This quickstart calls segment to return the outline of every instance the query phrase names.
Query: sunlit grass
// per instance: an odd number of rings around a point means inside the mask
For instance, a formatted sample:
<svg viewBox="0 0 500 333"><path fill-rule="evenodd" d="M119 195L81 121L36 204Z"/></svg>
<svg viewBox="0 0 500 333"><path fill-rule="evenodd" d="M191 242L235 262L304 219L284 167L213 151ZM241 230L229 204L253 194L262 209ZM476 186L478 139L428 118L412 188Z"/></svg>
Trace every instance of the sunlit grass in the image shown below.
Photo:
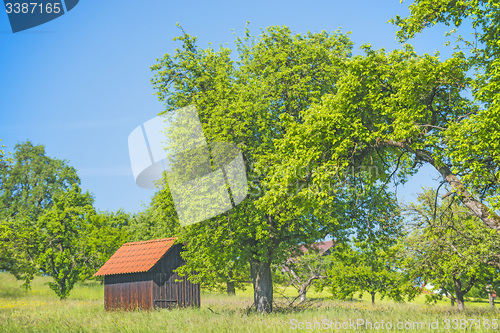
<svg viewBox="0 0 500 333"><path fill-rule="evenodd" d="M103 286L98 282L87 282L76 286L67 300L60 301L46 284L51 279L47 277L36 277L31 290L25 291L19 288L20 283L7 273L0 273L0 332L290 332L292 320L299 322L345 321L361 319L375 321L393 322L418 321L424 323L440 320L441 328L432 332L445 332L442 320L446 318L455 319L487 319L500 318L498 311L491 311L487 303L468 303L466 312L460 313L446 302L431 306L425 305L423 296L410 303L396 303L389 300L376 300L377 304L373 307L368 297L347 301L329 300L327 290L319 293L313 290L307 294L313 300L312 307L302 311L292 311L278 307L286 303L284 298L276 297L277 312L263 316L246 310L252 303L253 297L251 287L244 291L237 291L237 296L228 296L222 293L202 291L200 308L165 310L124 312L120 311L105 312L103 305ZM294 289L286 289L285 296L294 296ZM424 328L404 332L425 332ZM281 287L276 286L276 296L278 292ZM328 332L337 332L334 328ZM477 329L472 331L486 331ZM316 330L305 330L309 332Z"/></svg>

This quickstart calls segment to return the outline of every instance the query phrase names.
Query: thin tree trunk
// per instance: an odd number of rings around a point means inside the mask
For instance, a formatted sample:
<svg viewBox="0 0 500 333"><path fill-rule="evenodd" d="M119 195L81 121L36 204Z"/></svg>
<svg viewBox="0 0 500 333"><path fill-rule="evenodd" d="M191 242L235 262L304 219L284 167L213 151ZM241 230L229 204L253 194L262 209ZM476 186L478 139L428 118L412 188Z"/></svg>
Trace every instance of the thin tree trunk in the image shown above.
<svg viewBox="0 0 500 333"><path fill-rule="evenodd" d="M451 303L451 306L454 307L455 305L455 298L451 297L450 299Z"/></svg>
<svg viewBox="0 0 500 333"><path fill-rule="evenodd" d="M270 263L256 261L252 261L250 267L251 265L251 274L254 290L254 304L256 312L264 313L268 313L272 312L273 296L273 288L271 272L271 267Z"/></svg>
<svg viewBox="0 0 500 333"><path fill-rule="evenodd" d="M372 305L376 304L375 303L375 294L377 293L374 292L369 293L371 294L371 297Z"/></svg>
<svg viewBox="0 0 500 333"><path fill-rule="evenodd" d="M303 282L302 282L300 278L293 269L289 268L289 271L294 278L297 286L298 286L299 295L299 299L300 303L305 302L306 298L306 294L309 287L314 280L319 279L323 279L327 277L320 275L315 274L311 276L307 281Z"/></svg>
<svg viewBox="0 0 500 333"><path fill-rule="evenodd" d="M488 292L489 303L492 308L495 308L495 301L492 293L490 292Z"/></svg>
<svg viewBox="0 0 500 333"><path fill-rule="evenodd" d="M308 286L302 285L299 291L299 297L300 303L305 302L306 299L307 287Z"/></svg>
<svg viewBox="0 0 500 333"><path fill-rule="evenodd" d="M235 285L233 280L232 282L233 277L233 273L234 272L230 271L228 273L227 289L227 294L231 296L231 295L235 295Z"/></svg>

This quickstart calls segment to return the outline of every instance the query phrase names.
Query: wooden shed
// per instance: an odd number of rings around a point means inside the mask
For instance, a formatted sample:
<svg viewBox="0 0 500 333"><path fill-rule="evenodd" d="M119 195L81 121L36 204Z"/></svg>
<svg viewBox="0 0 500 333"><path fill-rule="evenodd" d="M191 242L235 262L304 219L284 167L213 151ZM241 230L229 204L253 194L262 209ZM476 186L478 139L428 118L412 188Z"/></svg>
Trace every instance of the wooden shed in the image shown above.
<svg viewBox="0 0 500 333"><path fill-rule="evenodd" d="M186 276L180 278L174 270L185 263L180 254L182 250L182 244L175 244L176 238L166 238L146 241L127 243L121 246L98 271L94 276L104 276L104 298L106 310L117 309L134 309L139 308L146 309L193 306L200 307L200 286L189 282Z"/></svg>

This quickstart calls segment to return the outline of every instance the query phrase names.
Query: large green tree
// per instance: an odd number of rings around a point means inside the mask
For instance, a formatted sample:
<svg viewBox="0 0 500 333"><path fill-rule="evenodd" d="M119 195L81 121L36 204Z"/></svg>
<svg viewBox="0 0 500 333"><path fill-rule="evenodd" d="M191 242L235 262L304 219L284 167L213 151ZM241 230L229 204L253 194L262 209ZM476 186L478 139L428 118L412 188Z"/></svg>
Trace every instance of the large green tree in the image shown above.
<svg viewBox="0 0 500 333"><path fill-rule="evenodd" d="M273 295L271 263L281 264L287 259L285 250L305 244L311 244L330 234L339 239L356 222L365 223L355 216L356 208L369 206L370 201L363 190L364 183L369 189L378 186L369 175L359 176L359 169L353 169L352 173L339 175L342 180L336 184L323 184L324 191L331 193L332 200L315 200L299 206L302 198L290 195L304 190L299 183L273 184L272 179L289 180L294 177L311 178L312 169L307 166L279 168L285 160L296 155L293 150L281 151L276 143L305 120L304 113L329 94L334 94L338 89L338 81L346 72L346 63L351 55L351 43L345 34L324 32L293 35L287 27L269 27L258 38L250 36L248 29L245 37L236 39L237 54L233 57L229 49L222 46L219 50L198 48L195 38L185 34L176 39L182 41L182 49L177 49L173 55L165 54L152 68L155 73L153 83L160 99L166 106L165 114L182 107L194 105L198 111L208 145L213 147L214 142L229 142L241 149L248 180L249 196L229 212L206 221L182 228L182 241L187 242L187 268L209 276L225 262L224 274L229 275L232 269L249 263L254 289L254 301L256 310L261 312L272 311ZM190 256L194 257L200 243L206 244L198 254L212 257L203 260L189 260ZM313 188L309 193L316 198L319 191ZM380 157L372 156L380 162Z"/></svg>
<svg viewBox="0 0 500 333"><path fill-rule="evenodd" d="M75 169L68 165L66 161L53 158L46 156L44 145L33 145L29 140L27 142L16 144L14 153L12 157L12 161L5 165L0 176L2 186L0 189L0 204L2 216L13 218L20 217L29 219L31 221L36 221L44 209L50 207L53 202L53 195L71 188L73 184L80 184L80 180Z"/></svg>

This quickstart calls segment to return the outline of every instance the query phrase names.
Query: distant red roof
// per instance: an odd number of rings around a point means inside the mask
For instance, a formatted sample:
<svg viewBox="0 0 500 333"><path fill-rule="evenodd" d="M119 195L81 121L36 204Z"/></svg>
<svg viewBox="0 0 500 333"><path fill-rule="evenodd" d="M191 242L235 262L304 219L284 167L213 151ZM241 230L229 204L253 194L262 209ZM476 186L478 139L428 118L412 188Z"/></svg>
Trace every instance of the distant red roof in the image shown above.
<svg viewBox="0 0 500 333"><path fill-rule="evenodd" d="M335 245L335 241L333 240L328 240L330 241L325 241L312 244L311 247L315 249L319 250L319 253L322 254L329 250L331 248ZM307 252L307 248L305 246L301 246L300 250L304 253Z"/></svg>
<svg viewBox="0 0 500 333"><path fill-rule="evenodd" d="M333 240L328 240L330 241L326 241L315 243L310 245L310 249L311 248L318 250L318 251L321 256L330 254L332 249L335 247L335 241ZM298 256L293 256L287 259L286 263L282 265L282 271L286 272L289 271L289 267L287 265L295 263L297 263L297 259L298 259L300 255ZM302 245L299 250L304 254L309 250L305 247L307 246Z"/></svg>
<svg viewBox="0 0 500 333"><path fill-rule="evenodd" d="M127 243L123 244L98 271L94 276L99 276L119 274L146 272L150 270L169 250L174 244L177 238L173 237L169 238Z"/></svg>

